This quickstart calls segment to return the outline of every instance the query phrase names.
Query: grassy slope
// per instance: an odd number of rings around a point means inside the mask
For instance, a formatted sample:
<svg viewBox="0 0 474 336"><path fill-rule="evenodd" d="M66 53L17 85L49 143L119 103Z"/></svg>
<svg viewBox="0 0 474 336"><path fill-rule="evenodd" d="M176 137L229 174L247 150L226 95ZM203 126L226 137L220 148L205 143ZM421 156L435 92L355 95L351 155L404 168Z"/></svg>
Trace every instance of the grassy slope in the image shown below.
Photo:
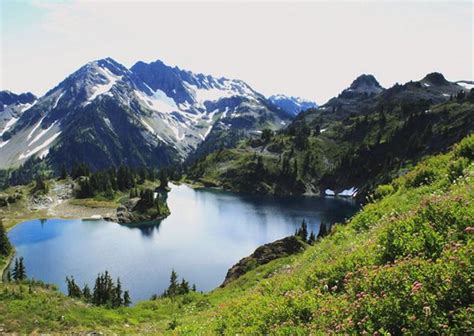
<svg viewBox="0 0 474 336"><path fill-rule="evenodd" d="M377 188L376 202L369 204L347 224L336 226L332 233L301 254L271 262L250 272L223 289L217 289L207 294L192 293L172 300L164 299L143 302L134 307L115 310L88 307L40 286L33 286L30 293L27 285L0 285L0 326L9 331L49 331L96 330L120 332L143 332L166 333L172 325L179 334L215 333L234 334L280 334L389 332L393 334L409 331L414 334L442 332L449 334L470 333L473 329L474 293L473 232L465 229L474 222L474 136L470 136L450 153L431 158L417 165L411 172L388 185Z"/></svg>

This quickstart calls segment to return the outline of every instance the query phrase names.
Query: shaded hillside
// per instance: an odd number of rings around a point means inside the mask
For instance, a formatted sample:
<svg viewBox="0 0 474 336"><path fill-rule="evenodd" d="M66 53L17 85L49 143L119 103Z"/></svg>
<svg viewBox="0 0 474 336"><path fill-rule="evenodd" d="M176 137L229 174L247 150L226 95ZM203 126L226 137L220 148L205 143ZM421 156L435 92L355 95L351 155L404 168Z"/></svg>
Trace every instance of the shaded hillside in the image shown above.
<svg viewBox="0 0 474 336"><path fill-rule="evenodd" d="M267 131L228 150L219 150L195 162L189 169L188 178L206 185L220 186L236 191L284 194L317 193L329 189L338 192L356 187L359 191L358 196L363 197L377 184L386 182L426 155L445 151L453 144L474 131L474 92L465 93L457 84L445 81L441 75L431 74L419 82L413 82L368 94L362 93L348 89L320 109L306 111L298 116L288 127L277 133ZM341 105L333 111L329 111L329 106L336 101L347 100L347 92L356 92L357 97L364 97L355 104L353 95L349 100L356 105ZM445 92L458 92L449 94Z"/></svg>

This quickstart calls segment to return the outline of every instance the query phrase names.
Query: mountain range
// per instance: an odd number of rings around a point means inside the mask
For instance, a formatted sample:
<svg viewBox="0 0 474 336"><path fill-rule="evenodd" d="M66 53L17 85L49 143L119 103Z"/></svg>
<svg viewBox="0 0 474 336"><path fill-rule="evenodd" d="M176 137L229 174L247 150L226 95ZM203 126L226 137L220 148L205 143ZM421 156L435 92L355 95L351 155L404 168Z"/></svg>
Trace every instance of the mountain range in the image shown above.
<svg viewBox="0 0 474 336"><path fill-rule="evenodd" d="M301 105L302 100L297 100L291 105L278 104L253 89L243 81L195 73L166 65L161 60L150 63L138 62L129 69L110 58L89 62L70 75L39 99L30 93L18 95L3 90L0 97L0 128L2 137L0 141L0 168L17 167L30 158L45 158L54 166L64 163L69 167L75 162L85 162L94 169L123 164L131 166L149 165L163 167L183 160L208 138L213 139L212 146L225 146L230 138L227 134L234 134L232 145L247 134L257 133L264 128L278 129L288 124L301 109L308 105ZM217 138L226 138L220 143Z"/></svg>
<svg viewBox="0 0 474 336"><path fill-rule="evenodd" d="M277 194L316 194L356 196L363 201L376 185L389 181L403 172L406 166L417 162L425 156L444 151L467 135L474 133L474 92L471 81L449 82L441 73L431 73L419 80L383 88L373 75L362 74L339 94L318 108L312 108L298 114L290 124L279 132L249 139L233 148L212 153L195 161L187 173L190 180L200 182L204 185L221 187L235 191Z"/></svg>

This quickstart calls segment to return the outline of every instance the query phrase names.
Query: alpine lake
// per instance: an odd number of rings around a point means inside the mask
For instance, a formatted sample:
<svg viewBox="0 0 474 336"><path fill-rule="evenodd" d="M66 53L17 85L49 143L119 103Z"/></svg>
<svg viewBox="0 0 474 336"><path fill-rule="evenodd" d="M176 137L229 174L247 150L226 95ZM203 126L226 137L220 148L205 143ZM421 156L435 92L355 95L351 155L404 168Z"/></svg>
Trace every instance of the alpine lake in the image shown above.
<svg viewBox="0 0 474 336"><path fill-rule="evenodd" d="M259 246L293 234L300 226L303 219L307 222L309 232L318 233L321 221L327 224L342 223L360 208L353 200L344 198L329 198L310 196L291 196L285 197L248 195L210 189L193 189L185 185L173 185L168 197L171 215L160 222L128 226L102 220L76 220L54 219L26 221L13 228L8 235L16 250L16 257L24 257L28 277L57 285L61 291L66 292L65 276L72 276L81 287L87 283L92 289L98 273L108 270L113 278L120 278L123 288L129 290L133 302L149 299L153 294L161 295L167 287L172 269L191 284L195 284L198 291L209 291L219 286L223 281L228 269L242 258L249 255Z"/></svg>

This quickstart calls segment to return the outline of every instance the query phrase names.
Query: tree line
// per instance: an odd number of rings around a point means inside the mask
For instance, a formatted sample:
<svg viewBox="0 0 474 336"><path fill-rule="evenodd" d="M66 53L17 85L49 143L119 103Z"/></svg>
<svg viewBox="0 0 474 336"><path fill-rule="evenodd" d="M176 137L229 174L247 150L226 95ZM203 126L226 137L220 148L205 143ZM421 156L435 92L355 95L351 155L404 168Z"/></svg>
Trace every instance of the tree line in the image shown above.
<svg viewBox="0 0 474 336"><path fill-rule="evenodd" d="M24 261L23 257L19 257L21 258L15 258L15 260L14 265L12 270L7 270L6 279L8 282L15 281L23 281L27 279L26 266L24 265Z"/></svg>
<svg viewBox="0 0 474 336"><path fill-rule="evenodd" d="M317 238L316 236L312 230L311 233L309 233L307 224L305 220L304 218L301 225L295 232L294 236L300 237L303 241L311 245L315 243L316 239L322 238L328 235L329 234L329 230L326 224L322 221L321 220L319 231L317 235Z"/></svg>
<svg viewBox="0 0 474 336"><path fill-rule="evenodd" d="M183 278L182 278L181 282L178 282L178 275L173 269L170 276L170 283L167 289L163 292L162 297L174 297L178 295L181 295L189 293L191 291L196 291L196 287L194 283L191 288L190 283Z"/></svg>
<svg viewBox="0 0 474 336"><path fill-rule="evenodd" d="M92 172L86 164L80 163L73 166L69 175L65 167L61 168L61 178L67 178L68 176L78 181L79 188L76 197L81 198L90 198L100 194L107 198L112 198L117 191L125 191L133 189L142 184L147 180L160 182L160 189L168 189L169 171L163 170L159 171L155 169L142 167L143 168L134 169L123 165L117 168L111 168L104 170ZM172 176L176 179L176 173Z"/></svg>
<svg viewBox="0 0 474 336"><path fill-rule="evenodd" d="M97 306L105 306L111 308L116 308L124 306L129 306L131 303L131 299L128 290L123 290L120 279L119 277L115 283L108 271L103 272L105 273L99 273L95 281L94 287L92 292L87 284L81 289L75 281L74 277L66 277L66 281L68 294L69 297L78 298Z"/></svg>
<svg viewBox="0 0 474 336"><path fill-rule="evenodd" d="M4 228L2 219L0 219L0 256L4 256L4 257L8 256L11 252L12 251L12 247L10 242L7 236L5 228Z"/></svg>

